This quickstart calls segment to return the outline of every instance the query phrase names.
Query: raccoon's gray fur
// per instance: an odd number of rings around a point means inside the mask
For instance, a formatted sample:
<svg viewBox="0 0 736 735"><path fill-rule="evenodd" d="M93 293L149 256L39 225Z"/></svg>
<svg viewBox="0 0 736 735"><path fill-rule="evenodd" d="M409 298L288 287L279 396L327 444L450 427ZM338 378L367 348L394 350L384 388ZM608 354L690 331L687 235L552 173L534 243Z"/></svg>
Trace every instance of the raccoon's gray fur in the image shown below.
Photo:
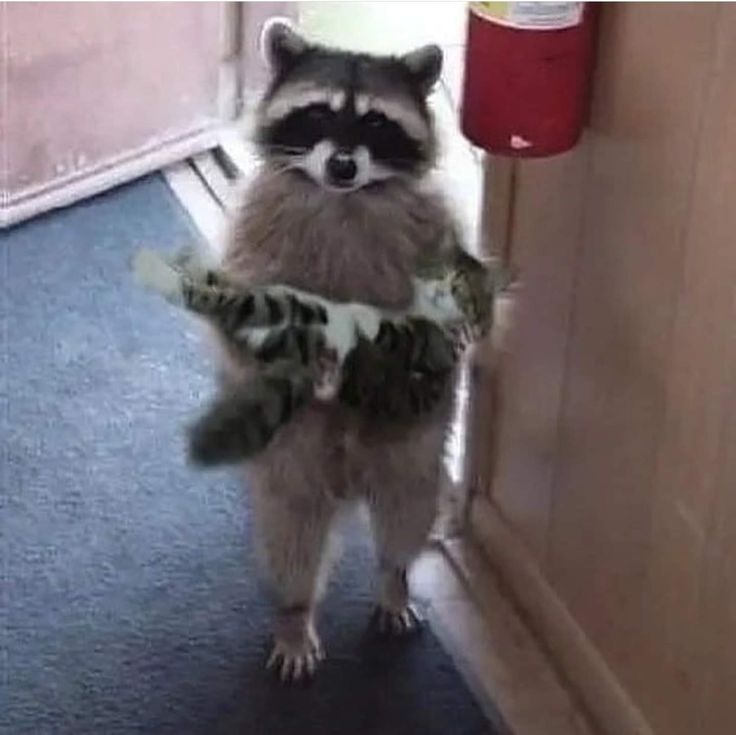
<svg viewBox="0 0 736 735"><path fill-rule="evenodd" d="M245 285L283 283L341 301L359 301L389 309L405 309L412 298L411 276L420 257L436 250L454 223L440 194L429 189L424 176L434 163L435 137L425 98L440 73L441 53L431 46L400 58L371 57L313 47L283 23L273 23L264 33L264 47L273 67L273 80L259 111L257 137L264 163L244 198L222 262L228 277ZM379 623L390 631L403 632L416 628L417 620L409 602L405 572L424 544L434 520L441 477L450 398L448 392L432 414L412 423L377 422L337 403L309 403L246 468L255 519L254 528L279 609L275 627L275 647L270 661L285 678L298 678L313 671L323 652L312 621L325 568L325 550L334 518L345 499L367 502L377 547L380 578ZM399 152L392 161L391 145L360 142L365 127L373 132L385 122L386 137L406 135L410 140L394 146ZM240 355L231 353L225 363L233 380L240 381L250 368ZM310 126L308 139L298 143L305 126ZM289 129L289 118L296 113L296 124Z"/></svg>

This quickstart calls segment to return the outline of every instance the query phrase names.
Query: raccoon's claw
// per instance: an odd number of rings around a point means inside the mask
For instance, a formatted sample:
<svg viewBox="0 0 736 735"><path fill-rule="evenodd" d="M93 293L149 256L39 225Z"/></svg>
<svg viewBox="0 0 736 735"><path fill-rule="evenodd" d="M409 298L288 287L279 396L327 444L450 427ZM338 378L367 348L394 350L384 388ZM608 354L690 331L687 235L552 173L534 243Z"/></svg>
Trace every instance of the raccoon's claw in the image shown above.
<svg viewBox="0 0 736 735"><path fill-rule="evenodd" d="M474 343L479 337L479 336L470 325L462 325L454 330L452 334L452 347L454 354L455 360L459 360L464 354Z"/></svg>
<svg viewBox="0 0 736 735"><path fill-rule="evenodd" d="M410 635L420 631L424 620L417 608L411 604L407 604L406 607L399 611L390 610L380 605L376 608L373 617L373 625L380 634L398 637Z"/></svg>
<svg viewBox="0 0 736 735"><path fill-rule="evenodd" d="M310 679L314 676L317 666L325 657L324 651L319 641L316 637L310 638L300 645L295 645L285 641L277 639L272 652L266 664L267 669L275 671L282 683L294 683Z"/></svg>

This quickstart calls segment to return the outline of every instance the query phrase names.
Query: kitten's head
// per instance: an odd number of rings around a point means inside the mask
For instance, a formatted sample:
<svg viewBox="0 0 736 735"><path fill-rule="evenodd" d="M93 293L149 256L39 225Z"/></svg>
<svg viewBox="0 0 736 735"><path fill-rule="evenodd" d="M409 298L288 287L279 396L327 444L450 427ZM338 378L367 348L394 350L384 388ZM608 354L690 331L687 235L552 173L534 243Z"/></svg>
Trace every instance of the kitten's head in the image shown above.
<svg viewBox="0 0 736 735"><path fill-rule="evenodd" d="M377 56L340 51L309 43L285 21L275 19L265 26L262 39L262 50L272 72L271 82L260 105L257 118L256 140L263 156L270 160L301 172L326 190L349 192L400 176L421 177L434 162L436 143L432 117L427 104L427 97L438 79L442 64L442 55L438 46L426 46L402 56Z"/></svg>

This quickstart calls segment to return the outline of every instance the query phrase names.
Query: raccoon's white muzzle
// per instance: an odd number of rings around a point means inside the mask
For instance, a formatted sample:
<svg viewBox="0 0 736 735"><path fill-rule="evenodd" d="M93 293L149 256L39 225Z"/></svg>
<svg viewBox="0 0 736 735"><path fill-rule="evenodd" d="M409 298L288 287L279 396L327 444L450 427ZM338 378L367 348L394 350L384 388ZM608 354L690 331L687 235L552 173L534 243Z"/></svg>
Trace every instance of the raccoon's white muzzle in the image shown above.
<svg viewBox="0 0 736 735"><path fill-rule="evenodd" d="M308 174L311 179L327 190L342 193L354 191L374 182L384 180L391 177L393 173L373 160L367 147L361 145L350 151L340 150L334 142L329 140L322 140L307 153L294 158L293 165Z"/></svg>

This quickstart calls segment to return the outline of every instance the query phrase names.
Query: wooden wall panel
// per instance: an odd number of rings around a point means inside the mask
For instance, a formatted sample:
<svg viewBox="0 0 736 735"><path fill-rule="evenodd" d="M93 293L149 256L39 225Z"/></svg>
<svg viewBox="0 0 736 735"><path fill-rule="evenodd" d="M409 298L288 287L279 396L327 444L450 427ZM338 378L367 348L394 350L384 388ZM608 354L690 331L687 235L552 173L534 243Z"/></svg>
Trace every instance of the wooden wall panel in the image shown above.
<svg viewBox="0 0 736 735"><path fill-rule="evenodd" d="M719 13L711 81L708 87L687 231L687 250L667 371L666 415L661 433L652 498L652 520L643 612L645 628L643 665L638 667L642 697L658 723L670 733L719 732L700 721L700 713L689 706L694 693L699 694L705 679L697 675L702 664L717 667L736 631L732 628L719 648L706 654L698 629L726 634L725 619L708 625L700 616L718 615L718 607L736 599L733 586L715 589L706 585L726 581L734 565L721 567L726 558L728 534L734 530L734 515L716 509L729 506L727 496L736 492L736 475L723 446L733 419L732 395L736 369L736 341L734 337L734 298L736 294L736 251L733 208L736 189L736 92L731 75L736 66L736 8L726 5ZM708 709L708 719L718 710L736 727L736 675L720 683L719 705ZM707 612L701 608L703 595L718 603Z"/></svg>
<svg viewBox="0 0 736 735"><path fill-rule="evenodd" d="M736 476L736 369L732 369L727 393L728 409L723 424L718 458L717 489L707 528L708 539L703 560L700 613L695 627L690 632L699 642L694 668L689 671L689 679L697 695L698 716L696 729L690 731L721 735L731 735L736 729ZM736 315L736 310L732 304L731 313L732 323Z"/></svg>
<svg viewBox="0 0 736 735"><path fill-rule="evenodd" d="M550 577L578 620L624 678L630 674L629 655L643 640L641 609L649 535L652 478L665 405L665 385L673 320L681 278L684 242L706 83L709 72L717 11L713 5L684 3L663 8L652 3L617 6L604 16L591 134L591 163L586 183L586 203L565 382L548 546Z"/></svg>
<svg viewBox="0 0 736 735"><path fill-rule="evenodd" d="M514 325L497 395L499 403L496 496L503 513L515 527L540 564L545 565L549 515L562 383L579 233L583 210L583 182L587 167L587 146L547 162L525 162L518 166L512 227L511 258L521 275L521 287L515 296Z"/></svg>
<svg viewBox="0 0 736 735"><path fill-rule="evenodd" d="M658 734L667 735L730 735L736 728L736 330L736 7L725 4L631 4L607 6L603 14L591 126L580 149L567 157L519 165L511 240L523 283L510 356L502 364L501 412L491 499L534 557L545 579Z"/></svg>

